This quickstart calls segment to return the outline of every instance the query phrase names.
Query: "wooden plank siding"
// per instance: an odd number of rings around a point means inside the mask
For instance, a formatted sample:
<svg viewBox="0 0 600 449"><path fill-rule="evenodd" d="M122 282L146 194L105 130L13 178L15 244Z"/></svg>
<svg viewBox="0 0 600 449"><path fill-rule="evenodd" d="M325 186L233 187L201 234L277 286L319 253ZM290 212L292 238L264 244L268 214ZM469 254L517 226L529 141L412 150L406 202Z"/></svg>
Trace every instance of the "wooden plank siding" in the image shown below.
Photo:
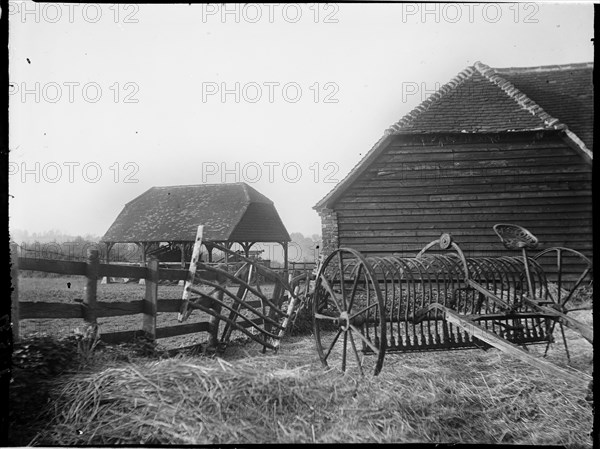
<svg viewBox="0 0 600 449"><path fill-rule="evenodd" d="M398 253L407 257L415 255L424 245L438 238L442 232L450 232L468 256L487 255L492 251L496 254L515 255L514 251L506 251L491 227L497 223L514 223L529 229L540 240L540 249L556 246L567 246L592 257L592 167L555 133L516 133L501 136L469 135L433 139L429 135L426 143L407 136L398 136L337 200L332 208L337 212L339 246L348 246L370 255Z"/></svg>

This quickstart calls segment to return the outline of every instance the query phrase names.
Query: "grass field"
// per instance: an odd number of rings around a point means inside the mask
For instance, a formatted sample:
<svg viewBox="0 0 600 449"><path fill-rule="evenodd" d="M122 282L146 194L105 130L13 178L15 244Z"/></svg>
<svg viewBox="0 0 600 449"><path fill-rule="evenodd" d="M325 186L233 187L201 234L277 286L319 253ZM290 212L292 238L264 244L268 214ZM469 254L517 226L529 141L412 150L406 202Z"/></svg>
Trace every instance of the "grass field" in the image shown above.
<svg viewBox="0 0 600 449"><path fill-rule="evenodd" d="M99 350L85 367L69 366L68 370L45 380L45 404L30 415L17 417L12 443L47 445L150 444L351 442L538 444L592 447L592 408L586 400L587 385L567 383L493 349L392 355L387 356L380 376L360 376L355 372L344 373L322 369L312 336L284 338L278 353L261 354L261 347L253 343L231 345L219 359L187 354L169 358L159 349L152 354L138 355L130 348ZM83 295L83 280L62 278L46 279L30 278L21 282L21 300L70 301ZM592 345L567 329L572 367L589 374L593 373ZM143 294L143 285L99 285L98 295L101 301L139 299ZM558 331L547 358L559 365L566 365L566 358ZM106 329L124 330L124 326L140 327L141 316L117 318L123 322L100 323ZM159 298L178 297L182 287L159 286ZM592 315L590 310L574 312L572 316L592 325ZM60 322L54 328L65 336L75 323ZM543 354L543 345L530 348L533 353ZM126 357L115 357L120 351L131 351ZM16 375L24 380L29 373L24 370ZM23 335L28 333L27 322L23 321ZM52 320L70 322L80 320Z"/></svg>

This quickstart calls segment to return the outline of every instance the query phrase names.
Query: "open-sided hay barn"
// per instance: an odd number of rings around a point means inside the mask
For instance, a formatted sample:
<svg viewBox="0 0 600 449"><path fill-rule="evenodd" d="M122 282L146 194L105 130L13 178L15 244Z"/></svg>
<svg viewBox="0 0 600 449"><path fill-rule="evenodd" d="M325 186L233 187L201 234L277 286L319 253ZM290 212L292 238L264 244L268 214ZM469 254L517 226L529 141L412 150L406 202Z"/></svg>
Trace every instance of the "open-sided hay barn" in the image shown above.
<svg viewBox="0 0 600 449"><path fill-rule="evenodd" d="M522 68L492 68L477 62L465 69L441 89L388 129L380 140L335 188L314 206L322 218L324 252L328 253L340 246L350 247L369 254L399 253L405 256L414 255L427 243L439 237L441 232L450 232L469 256L499 255L506 251L492 230L495 223L515 223L527 228L539 238L540 247L567 246L592 256L592 186L593 110L592 63Z"/></svg>
<svg viewBox="0 0 600 449"><path fill-rule="evenodd" d="M235 243L240 244L247 256L256 242L276 242L283 246L287 269L287 250L290 237L278 214L273 202L253 188L244 183L230 183L228 184L213 184L153 187L126 204L124 208L101 240L107 244L107 255L115 243L137 243L142 249L142 257L145 262L146 254L159 252L159 245L167 243L170 249L179 247L182 261L187 260L195 239L198 225L204 225L203 242L208 251L209 261L212 261L212 248L209 242L221 244L229 248Z"/></svg>

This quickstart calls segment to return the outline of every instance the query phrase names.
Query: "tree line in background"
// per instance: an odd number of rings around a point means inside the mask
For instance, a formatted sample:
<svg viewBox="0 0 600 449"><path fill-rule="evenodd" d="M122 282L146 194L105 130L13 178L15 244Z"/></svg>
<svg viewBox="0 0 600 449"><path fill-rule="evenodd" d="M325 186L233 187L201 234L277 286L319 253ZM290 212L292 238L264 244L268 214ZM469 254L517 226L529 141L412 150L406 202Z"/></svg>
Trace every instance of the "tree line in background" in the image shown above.
<svg viewBox="0 0 600 449"><path fill-rule="evenodd" d="M99 249L101 260L105 260L106 254L106 245L100 242L101 237L90 234L74 236L56 230L52 230L41 233L30 233L25 230L15 229L10 231L10 241L18 244L20 249L19 256L24 257L64 260L75 260L82 261L86 259L87 250L92 248ZM305 236L301 233L296 232L289 234L292 240L288 246L288 261L293 262L315 262L319 254L321 243L321 237L316 234ZM136 244L128 243L120 243L113 246L110 253L110 260L116 262L141 262L140 248ZM275 243L257 243L251 249L258 252L257 258L271 261L274 267L282 265L284 259L282 245ZM241 249L234 245L233 250Z"/></svg>

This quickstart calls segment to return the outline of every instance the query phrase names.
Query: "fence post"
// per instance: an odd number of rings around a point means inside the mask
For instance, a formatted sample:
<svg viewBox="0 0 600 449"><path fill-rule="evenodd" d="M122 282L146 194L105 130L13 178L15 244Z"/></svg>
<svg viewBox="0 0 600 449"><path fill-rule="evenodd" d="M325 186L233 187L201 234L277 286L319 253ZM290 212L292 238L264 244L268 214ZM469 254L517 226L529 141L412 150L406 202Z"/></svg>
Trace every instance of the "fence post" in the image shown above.
<svg viewBox="0 0 600 449"><path fill-rule="evenodd" d="M12 286L11 297L11 313L12 329L13 343L16 343L20 341L19 323L19 301L18 286L19 282L18 278L19 274L18 261L18 246L15 242L10 245L11 265L11 282Z"/></svg>
<svg viewBox="0 0 600 449"><path fill-rule="evenodd" d="M84 314L83 318L86 323L93 325L95 329L97 326L97 288L99 269L99 251L96 249L87 249L87 255L86 278L85 295L83 303L84 305Z"/></svg>
<svg viewBox="0 0 600 449"><path fill-rule="evenodd" d="M156 339L156 327L157 305L159 274L159 262L157 258L151 255L147 264L146 289L143 308L143 324L142 329L149 338L153 341Z"/></svg>

